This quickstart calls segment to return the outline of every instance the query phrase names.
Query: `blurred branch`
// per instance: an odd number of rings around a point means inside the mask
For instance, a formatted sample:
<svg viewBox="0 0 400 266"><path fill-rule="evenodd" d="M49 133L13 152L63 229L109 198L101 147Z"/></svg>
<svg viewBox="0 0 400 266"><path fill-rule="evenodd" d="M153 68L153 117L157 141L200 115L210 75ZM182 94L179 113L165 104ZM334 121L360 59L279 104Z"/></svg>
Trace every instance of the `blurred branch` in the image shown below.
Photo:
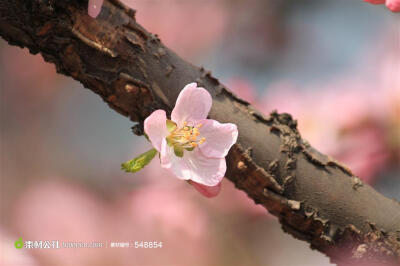
<svg viewBox="0 0 400 266"><path fill-rule="evenodd" d="M273 113L266 117L255 110L246 102L236 97L205 69L194 66L183 60L163 45L157 36L146 31L135 21L135 11L130 10L116 0L106 1L101 14L96 20L87 16L87 1L79 0L37 0L33 1L19 0L0 0L0 35L12 45L28 48L32 54L41 53L46 60L55 64L58 72L72 77L97 94L115 110L140 124L134 128L135 133L140 134L143 121L152 111L160 108L170 112L180 91L186 84L195 81L211 93L214 99L210 117L221 122L231 122L237 124L240 132L238 142L232 149L227 158L228 169L227 176L238 188L245 191L257 204L261 204L278 217L285 231L300 239L310 243L311 247L328 255L334 263L362 262L377 260L381 263L400 263L400 204L382 195L353 175L347 167L314 149L300 137L295 121L287 114Z"/></svg>

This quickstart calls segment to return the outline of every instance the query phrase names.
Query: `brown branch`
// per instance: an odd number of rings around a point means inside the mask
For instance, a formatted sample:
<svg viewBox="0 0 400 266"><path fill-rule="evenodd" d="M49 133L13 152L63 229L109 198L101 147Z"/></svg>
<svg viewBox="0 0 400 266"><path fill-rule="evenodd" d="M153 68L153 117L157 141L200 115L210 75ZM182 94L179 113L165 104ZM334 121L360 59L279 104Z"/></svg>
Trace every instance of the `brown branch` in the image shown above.
<svg viewBox="0 0 400 266"><path fill-rule="evenodd" d="M400 203L383 196L354 176L346 166L318 152L302 139L296 127L296 122L290 115L273 113L265 117L229 91L207 71L187 63L163 45L157 36L146 31L135 21L135 11L128 9L116 0L105 1L102 12L96 20L87 16L87 1L81 0L11 0L0 0L0 35L11 44L29 48L31 53L41 53L46 60L55 64L58 72L72 77L99 95L115 110L140 124L134 128L137 135L141 133L143 120L153 111L160 108L170 112L181 89L187 84L194 81L208 90L214 98L210 117L221 122L232 122L238 125L239 131L238 143L231 150L227 158L228 170L226 176L240 189L245 191L257 204L261 204L278 217L285 231L300 239L310 243L311 247L325 253L336 263L352 262L361 263L377 259L381 263L400 263Z"/></svg>

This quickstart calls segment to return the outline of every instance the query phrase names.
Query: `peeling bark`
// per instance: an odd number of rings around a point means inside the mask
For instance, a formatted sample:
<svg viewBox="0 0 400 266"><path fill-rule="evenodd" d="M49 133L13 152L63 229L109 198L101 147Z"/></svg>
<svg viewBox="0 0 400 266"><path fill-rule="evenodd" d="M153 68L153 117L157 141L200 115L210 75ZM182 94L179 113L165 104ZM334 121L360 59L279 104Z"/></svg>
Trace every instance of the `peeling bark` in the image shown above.
<svg viewBox="0 0 400 266"><path fill-rule="evenodd" d="M210 118L223 122L237 123L240 138L227 157L228 170L226 175L239 189L244 190L255 203L262 205L279 218L283 230L302 240L309 242L311 247L320 251L330 257L331 261L339 264L350 263L362 263L400 264L400 204L382 195L353 175L349 168L312 148L299 134L296 121L288 114L272 113L266 117L233 94L206 70L187 63L162 44L158 37L148 32L135 21L135 11L127 8L116 0L105 1L103 8L96 20L87 15L87 0L31 0L0 0L0 35L12 45L28 48L32 54L41 53L46 61L54 63L58 72L72 77L97 94L113 109L139 124L132 129L138 135L143 134L143 120L156 109L165 109L169 114L181 89L187 84L194 81L208 90L214 98Z"/></svg>

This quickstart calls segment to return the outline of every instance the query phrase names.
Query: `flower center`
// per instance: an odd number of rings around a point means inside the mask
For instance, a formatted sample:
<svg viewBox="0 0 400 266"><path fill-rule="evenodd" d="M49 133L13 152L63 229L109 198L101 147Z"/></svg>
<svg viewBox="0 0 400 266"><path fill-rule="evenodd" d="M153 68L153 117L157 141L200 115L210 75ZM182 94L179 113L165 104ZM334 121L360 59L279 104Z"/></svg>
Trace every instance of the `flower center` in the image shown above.
<svg viewBox="0 0 400 266"><path fill-rule="evenodd" d="M180 157L184 156L183 155L183 150L191 151L200 144L204 143L206 139L204 137L200 138L199 128L201 128L202 124L199 124L195 126L188 126L186 121L184 122L183 127L178 129L176 126L171 132L171 134L167 138L168 144L173 147L176 155Z"/></svg>

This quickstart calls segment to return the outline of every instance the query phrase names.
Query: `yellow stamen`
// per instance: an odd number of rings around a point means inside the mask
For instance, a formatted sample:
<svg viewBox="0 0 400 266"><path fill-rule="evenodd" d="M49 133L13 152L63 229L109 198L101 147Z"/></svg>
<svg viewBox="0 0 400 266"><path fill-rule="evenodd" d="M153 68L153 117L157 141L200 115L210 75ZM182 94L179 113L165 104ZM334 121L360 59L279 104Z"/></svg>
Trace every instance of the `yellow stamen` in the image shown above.
<svg viewBox="0 0 400 266"><path fill-rule="evenodd" d="M206 139L204 137L199 139L198 136L202 135L201 134L199 130L199 128L203 126L200 122L197 126L188 126L188 124L185 120L181 128L177 128L173 131L171 133L167 138L169 142L169 145L173 146L174 148L185 149L189 151L191 151L199 145L205 142Z"/></svg>

